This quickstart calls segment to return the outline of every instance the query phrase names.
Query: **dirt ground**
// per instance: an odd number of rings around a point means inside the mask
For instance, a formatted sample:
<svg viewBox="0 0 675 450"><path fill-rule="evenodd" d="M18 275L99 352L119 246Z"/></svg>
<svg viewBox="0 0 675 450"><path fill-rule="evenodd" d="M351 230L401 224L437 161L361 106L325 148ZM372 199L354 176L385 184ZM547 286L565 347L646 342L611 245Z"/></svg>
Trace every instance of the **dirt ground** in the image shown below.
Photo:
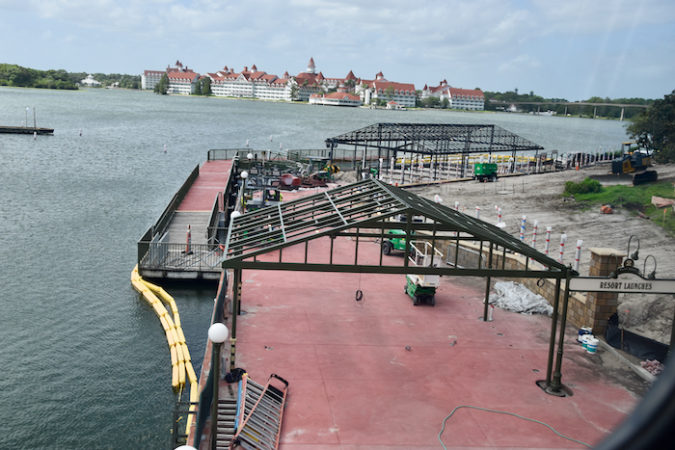
<svg viewBox="0 0 675 450"><path fill-rule="evenodd" d="M574 200L561 197L565 180L580 181L589 176L599 179L604 184L631 183L608 175L610 168L607 164L586 168L581 170L503 178L493 183L481 183L474 181L451 183L409 189L414 193L429 198L439 195L444 205L453 206L458 200L460 211L475 216L476 206L480 207L480 218L489 222L497 223L496 205L502 209L502 219L506 225L505 230L518 237L523 214L527 217L526 241L531 243L534 220L538 221L537 249L543 251L547 225L552 228L550 254L557 260L561 234L567 233L564 263L573 263L577 240L583 240L579 271L583 276L588 274L591 247L613 248L625 253L630 235L639 238L640 252L635 266L642 270L647 255L653 255L657 263L656 278L675 278L675 238L668 236L664 230L650 220L642 218L619 206L612 215L601 214L598 207L584 211ZM648 295L620 294L619 312L621 324L632 331L667 344L670 340L672 323L675 311L674 295ZM675 182L675 165L662 165L655 168L659 174L659 180ZM650 257L647 268L649 273L653 262ZM630 251L635 249L635 238Z"/></svg>

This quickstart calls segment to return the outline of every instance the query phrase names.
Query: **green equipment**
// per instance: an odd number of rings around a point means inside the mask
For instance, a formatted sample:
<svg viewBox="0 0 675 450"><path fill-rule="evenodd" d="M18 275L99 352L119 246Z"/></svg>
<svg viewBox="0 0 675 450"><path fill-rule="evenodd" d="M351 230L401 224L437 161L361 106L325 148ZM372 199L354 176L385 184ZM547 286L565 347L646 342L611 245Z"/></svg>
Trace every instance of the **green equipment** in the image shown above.
<svg viewBox="0 0 675 450"><path fill-rule="evenodd" d="M440 284L440 276L436 275L425 275L407 274L404 291L412 300L415 307L424 302L434 307L436 290ZM427 241L421 240L415 240L410 242L409 259L411 266L420 266L424 267L437 266L440 262L442 258L442 253L437 249L432 247L432 244ZM382 243L382 253L389 256L393 250L405 251L406 244L405 233L403 230L393 229L387 231L386 236Z"/></svg>
<svg viewBox="0 0 675 450"><path fill-rule="evenodd" d="M498 167L496 163L474 163L474 178L481 182L492 181L496 181L497 177Z"/></svg>
<svg viewBox="0 0 675 450"><path fill-rule="evenodd" d="M406 240L404 239L405 233L403 230L388 230L385 238L382 243L382 253L386 255L390 255L393 250L405 251Z"/></svg>
<svg viewBox="0 0 675 450"><path fill-rule="evenodd" d="M435 295L438 284L428 282L430 276L406 275L406 284L403 291L412 298L413 304L416 306L423 302L433 306L435 305ZM434 276L438 279L438 274Z"/></svg>

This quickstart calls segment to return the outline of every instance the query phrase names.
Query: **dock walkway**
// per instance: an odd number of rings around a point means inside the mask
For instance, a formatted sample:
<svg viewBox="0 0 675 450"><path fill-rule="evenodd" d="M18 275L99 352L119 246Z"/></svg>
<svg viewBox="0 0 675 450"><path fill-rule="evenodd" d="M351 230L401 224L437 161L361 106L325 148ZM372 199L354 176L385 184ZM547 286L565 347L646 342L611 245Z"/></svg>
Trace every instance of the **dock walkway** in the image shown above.
<svg viewBox="0 0 675 450"><path fill-rule="evenodd" d="M139 244L139 271L144 277L153 278L198 279L218 279L221 271L218 263L220 259L219 248L209 241L209 228L214 212L214 205L218 196L223 194L228 184L233 160L208 160L199 169L197 177L189 185L189 179L173 199L178 199L178 203L174 210L168 212L170 219L167 225L161 226L161 217L156 226L157 230L148 232ZM147 246L149 250L142 255L141 246ZM190 243L188 246L187 231L190 226ZM223 212L221 203L215 213Z"/></svg>

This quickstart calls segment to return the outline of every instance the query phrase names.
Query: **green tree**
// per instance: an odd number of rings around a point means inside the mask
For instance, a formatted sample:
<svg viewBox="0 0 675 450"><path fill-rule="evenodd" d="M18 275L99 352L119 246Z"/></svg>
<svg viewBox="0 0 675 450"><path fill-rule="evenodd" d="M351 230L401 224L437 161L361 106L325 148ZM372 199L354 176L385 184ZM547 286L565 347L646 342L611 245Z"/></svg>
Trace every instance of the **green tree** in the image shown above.
<svg viewBox="0 0 675 450"><path fill-rule="evenodd" d="M208 76L201 79L200 82L201 95L208 96L212 95L211 84L211 80Z"/></svg>
<svg viewBox="0 0 675 450"><path fill-rule="evenodd" d="M168 93L168 77L166 73L164 73L161 78L159 82L155 85L154 90L154 92L158 94L165 95Z"/></svg>
<svg viewBox="0 0 675 450"><path fill-rule="evenodd" d="M447 97L445 97L441 100L440 104L441 108L446 109L449 107L449 101Z"/></svg>
<svg viewBox="0 0 675 450"><path fill-rule="evenodd" d="M394 89L392 86L390 86L385 89L384 93L389 101L393 99L395 90Z"/></svg>
<svg viewBox="0 0 675 450"><path fill-rule="evenodd" d="M675 89L669 94L664 96L664 100L657 100L648 108L632 119L633 123L627 127L627 132L631 138L635 139L639 145L646 149L654 151L654 157L656 161L662 163L675 162Z"/></svg>
<svg viewBox="0 0 675 450"><path fill-rule="evenodd" d="M441 104L440 98L433 96L429 96L429 97L422 99L420 99L419 104L421 107L428 108L438 108Z"/></svg>

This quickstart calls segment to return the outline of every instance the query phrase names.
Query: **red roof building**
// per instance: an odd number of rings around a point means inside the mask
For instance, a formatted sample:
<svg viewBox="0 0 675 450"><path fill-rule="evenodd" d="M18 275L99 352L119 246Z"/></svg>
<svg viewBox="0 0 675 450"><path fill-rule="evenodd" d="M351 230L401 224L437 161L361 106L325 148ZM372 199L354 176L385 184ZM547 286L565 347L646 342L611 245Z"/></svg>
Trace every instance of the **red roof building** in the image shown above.
<svg viewBox="0 0 675 450"><path fill-rule="evenodd" d="M375 76L375 80L360 80L357 84L357 91L362 95L365 104L379 103L381 104L390 101L394 101L403 107L414 107L416 104L416 93L414 84L410 83L402 83L389 81L385 79L383 74L380 72Z"/></svg>
<svg viewBox="0 0 675 450"><path fill-rule="evenodd" d="M456 109L477 110L484 110L484 93L479 89L463 89L451 87L446 80L442 80L436 87L430 87L426 85L422 92L422 98L437 97L442 101L447 98L449 107Z"/></svg>
<svg viewBox="0 0 675 450"><path fill-rule="evenodd" d="M219 96L245 98L254 98L266 100L284 100L288 101L292 100L291 95L291 85L290 81L287 77L280 79L276 75L267 73L258 69L254 63L250 69L246 66L241 72L237 73L232 69L225 66L223 70L213 73L208 74L212 81L211 90L215 96Z"/></svg>

